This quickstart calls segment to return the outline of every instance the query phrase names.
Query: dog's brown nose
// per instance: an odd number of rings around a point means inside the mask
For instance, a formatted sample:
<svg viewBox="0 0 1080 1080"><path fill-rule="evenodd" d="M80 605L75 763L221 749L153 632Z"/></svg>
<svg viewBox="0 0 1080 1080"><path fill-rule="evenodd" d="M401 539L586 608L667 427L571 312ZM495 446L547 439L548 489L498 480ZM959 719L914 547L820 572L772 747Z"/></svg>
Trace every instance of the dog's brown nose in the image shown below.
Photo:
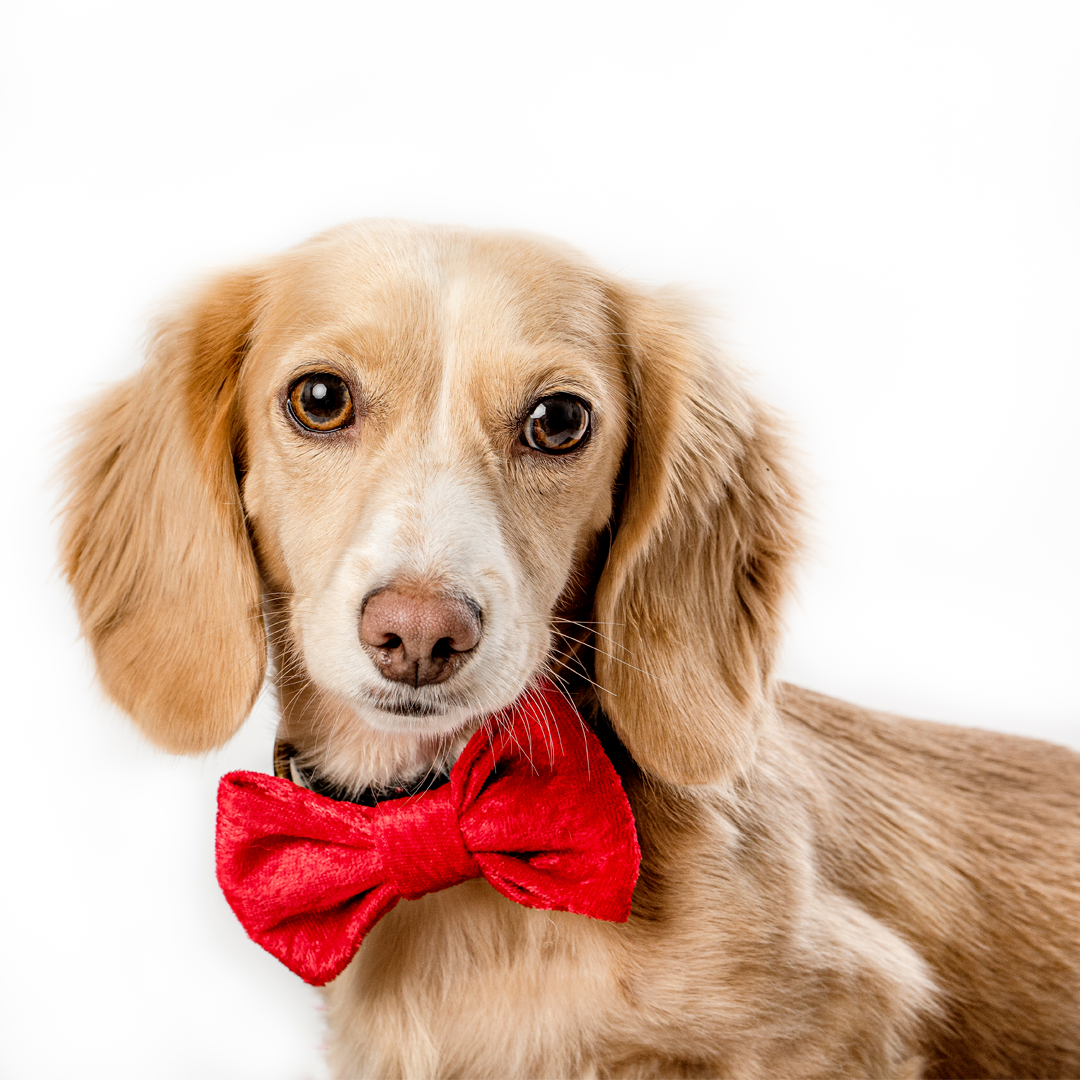
<svg viewBox="0 0 1080 1080"><path fill-rule="evenodd" d="M410 596L390 586L372 594L364 604L360 622L360 639L385 677L417 687L445 681L457 670L477 644L481 635L480 608L471 601L443 594L432 596Z"/></svg>

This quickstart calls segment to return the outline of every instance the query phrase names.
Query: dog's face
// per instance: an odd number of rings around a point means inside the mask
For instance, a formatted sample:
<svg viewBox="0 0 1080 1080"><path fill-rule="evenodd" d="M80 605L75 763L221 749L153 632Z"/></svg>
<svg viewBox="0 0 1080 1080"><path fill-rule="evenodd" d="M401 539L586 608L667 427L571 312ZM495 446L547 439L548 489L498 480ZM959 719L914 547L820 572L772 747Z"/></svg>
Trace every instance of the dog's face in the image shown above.
<svg viewBox="0 0 1080 1080"><path fill-rule="evenodd" d="M430 767L438 755L452 753L480 720L513 702L541 672L558 666L582 627L554 621L575 614L574 585L588 577L598 538L612 516L612 495L626 440L628 387L603 292L567 259L539 249L523 267L520 242L458 235L420 236L403 252L400 231L374 231L361 243L298 252L258 318L239 393L245 438L242 497L270 598L287 738L313 766L341 785L384 782Z"/></svg>
<svg viewBox="0 0 1080 1080"><path fill-rule="evenodd" d="M163 323L144 371L103 397L83 418L84 437L72 458L64 561L106 688L159 743L189 753L224 742L246 715L262 682L268 649L276 664L285 733L310 766L346 787L409 777L446 762L483 718L509 704L544 672L578 678L643 768L675 782L705 782L726 776L752 752L792 550L796 506L770 418L742 390L679 301L635 292L563 248L530 238L378 223L342 227L248 271L220 277Z"/></svg>

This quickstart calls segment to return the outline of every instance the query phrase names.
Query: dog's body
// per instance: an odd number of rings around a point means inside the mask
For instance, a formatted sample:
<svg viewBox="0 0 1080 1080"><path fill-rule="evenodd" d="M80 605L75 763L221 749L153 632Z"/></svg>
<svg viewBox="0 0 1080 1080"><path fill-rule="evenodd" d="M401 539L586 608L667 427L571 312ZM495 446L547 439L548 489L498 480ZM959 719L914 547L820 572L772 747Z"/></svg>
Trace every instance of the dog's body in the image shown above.
<svg viewBox="0 0 1080 1080"><path fill-rule="evenodd" d="M784 686L778 696L780 720L755 769L729 791L691 796L633 779L628 786L643 840L643 876L630 925L621 927L512 907L480 883L426 898L388 916L366 941L350 970L329 990L334 1063L341 1076L617 1076L640 1077L918 1076L963 1077L1076 1075L1076 941L1066 912L1075 895L1075 801L1080 769L1069 752L1036 741L877 716L797 688Z"/></svg>
<svg viewBox="0 0 1080 1080"><path fill-rule="evenodd" d="M636 815L644 860L630 921L623 926L523 908L476 881L400 905L372 930L349 969L328 988L332 1061L338 1077L675 1076L1080 1076L1080 757L1043 743L876 716L772 681L770 668L797 538L798 502L774 422L745 392L677 299L632 291L565 250L529 238L377 224L344 227L250 271L219 279L162 327L149 367L86 415L87 435L73 466L65 562L107 689L161 745L186 753L223 743L243 720L262 682L268 642L282 701L282 730L303 769L348 792L423 775L450 762L482 718L512 702L541 673L558 677L610 748Z"/></svg>

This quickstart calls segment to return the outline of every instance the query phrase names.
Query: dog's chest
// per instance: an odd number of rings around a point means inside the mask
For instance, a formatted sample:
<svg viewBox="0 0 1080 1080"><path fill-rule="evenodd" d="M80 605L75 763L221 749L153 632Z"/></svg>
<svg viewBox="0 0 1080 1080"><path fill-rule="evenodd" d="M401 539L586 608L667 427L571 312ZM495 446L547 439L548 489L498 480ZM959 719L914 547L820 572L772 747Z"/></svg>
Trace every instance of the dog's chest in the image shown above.
<svg viewBox="0 0 1080 1080"><path fill-rule="evenodd" d="M561 1062L560 1075L577 1075L590 1066L583 1058L600 1047L613 1015L627 1009L626 987L619 971L619 928L563 913L530 910L505 900L480 880L401 904L370 933L348 970L328 988L331 1064L340 1077L537 1075Z"/></svg>

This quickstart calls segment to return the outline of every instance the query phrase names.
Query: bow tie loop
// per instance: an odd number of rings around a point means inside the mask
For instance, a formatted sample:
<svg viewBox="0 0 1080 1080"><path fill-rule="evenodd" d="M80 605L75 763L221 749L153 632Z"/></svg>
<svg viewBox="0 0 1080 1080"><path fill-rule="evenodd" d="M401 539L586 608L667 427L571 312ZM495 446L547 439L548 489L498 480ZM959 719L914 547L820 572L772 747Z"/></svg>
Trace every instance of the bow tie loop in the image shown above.
<svg viewBox="0 0 1080 1080"><path fill-rule="evenodd" d="M465 846L451 784L444 784L438 788L411 798L407 797L379 803L373 808L375 845L387 881L406 899L417 899L427 893L441 890L481 875L481 867Z"/></svg>

